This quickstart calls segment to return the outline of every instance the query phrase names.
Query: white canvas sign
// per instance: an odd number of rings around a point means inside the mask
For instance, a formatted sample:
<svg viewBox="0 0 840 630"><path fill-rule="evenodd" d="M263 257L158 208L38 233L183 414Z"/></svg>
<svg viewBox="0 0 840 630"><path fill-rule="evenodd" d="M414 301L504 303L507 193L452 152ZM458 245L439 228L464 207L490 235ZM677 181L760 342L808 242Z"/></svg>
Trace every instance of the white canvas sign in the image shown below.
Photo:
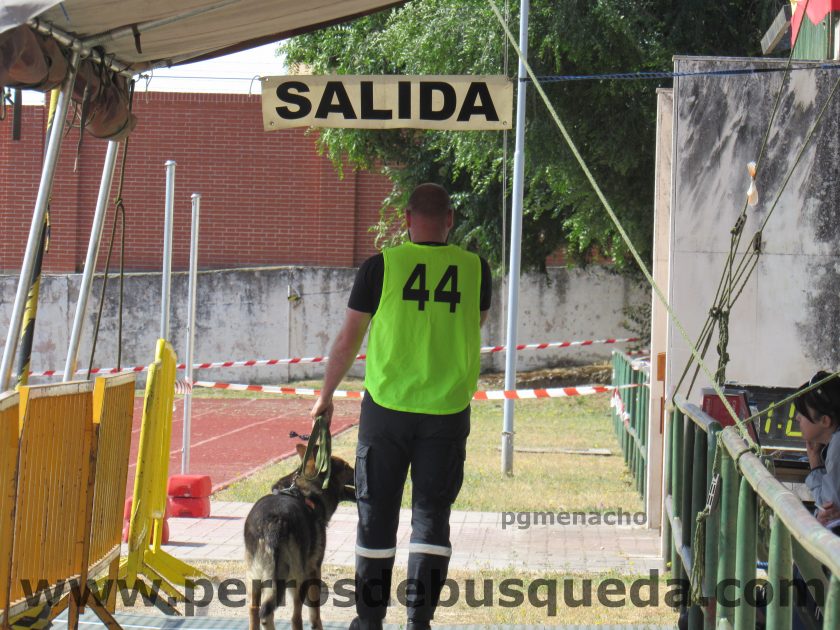
<svg viewBox="0 0 840 630"><path fill-rule="evenodd" d="M262 102L264 126L266 131L302 126L377 129L410 128L441 130L502 130L511 128L513 87L511 81L501 76L402 76L297 75L262 78Z"/></svg>

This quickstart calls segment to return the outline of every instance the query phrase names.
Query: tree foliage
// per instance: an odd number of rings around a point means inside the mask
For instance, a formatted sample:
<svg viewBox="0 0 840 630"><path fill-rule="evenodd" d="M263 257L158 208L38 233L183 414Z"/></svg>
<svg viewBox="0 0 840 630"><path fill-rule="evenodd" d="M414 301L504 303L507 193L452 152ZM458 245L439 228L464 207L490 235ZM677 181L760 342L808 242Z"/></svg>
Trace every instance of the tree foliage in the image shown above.
<svg viewBox="0 0 840 630"><path fill-rule="evenodd" d="M781 0L721 0L717 2L645 0L531 0L528 60L538 77L671 69L674 54L746 56L760 53L760 39L779 6ZM507 73L514 81L518 63L487 0L411 0L400 7L289 40L280 48L288 63L308 66L315 73L366 74L503 74L506 47L509 55ZM340 169L346 160L354 168L382 167L395 186L386 206L401 209L411 188L425 180L440 183L452 192L458 215L453 240L486 256L496 268L502 267L503 235L502 198L506 193L510 210L510 187L503 188L504 177L512 181L513 135L494 132L381 131L332 129L321 131L318 143ZM646 259L650 256L652 233L656 88L671 86L669 81L591 80L543 83L544 89L637 248ZM594 252L613 259L621 267L627 259L627 250L533 87L528 90L524 186L523 267L541 269L547 256L563 245L572 259L581 261ZM518 33L518 4L511 0L509 23L512 33ZM380 227L386 234L395 217L384 215ZM502 159L508 142L508 160Z"/></svg>

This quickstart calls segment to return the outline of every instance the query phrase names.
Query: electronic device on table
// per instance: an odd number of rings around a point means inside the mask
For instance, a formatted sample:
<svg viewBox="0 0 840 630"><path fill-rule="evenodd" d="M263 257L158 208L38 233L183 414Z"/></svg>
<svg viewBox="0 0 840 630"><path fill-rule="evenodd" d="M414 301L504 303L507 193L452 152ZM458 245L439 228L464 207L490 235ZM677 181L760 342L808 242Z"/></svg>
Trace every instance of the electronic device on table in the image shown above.
<svg viewBox="0 0 840 630"><path fill-rule="evenodd" d="M808 470L809 466L804 443L796 417L796 412L792 401L780 406L774 405L796 391L794 388L782 388L745 385L727 384L722 391L738 417L743 420L756 414L760 414L748 423L747 429L751 437L761 448L763 453L772 458L777 468ZM734 421L718 396L712 388L704 388L702 410L716 420L723 426L735 425Z"/></svg>

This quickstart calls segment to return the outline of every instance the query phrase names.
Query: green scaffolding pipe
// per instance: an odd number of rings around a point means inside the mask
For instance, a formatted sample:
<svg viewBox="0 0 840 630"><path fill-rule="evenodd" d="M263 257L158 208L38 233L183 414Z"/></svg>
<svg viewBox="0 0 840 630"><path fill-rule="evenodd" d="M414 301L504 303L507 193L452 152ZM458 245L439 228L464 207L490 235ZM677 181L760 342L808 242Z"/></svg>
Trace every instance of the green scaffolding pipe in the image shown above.
<svg viewBox="0 0 840 630"><path fill-rule="evenodd" d="M776 519L773 524L771 532L768 569L768 595L770 599L767 612L767 630L792 630L792 614L790 586L793 578L791 537L787 529L781 521Z"/></svg>
<svg viewBox="0 0 840 630"><path fill-rule="evenodd" d="M840 579L837 574L833 574L830 581L826 602L824 623L823 628L830 629L840 627Z"/></svg>
<svg viewBox="0 0 840 630"><path fill-rule="evenodd" d="M808 584L823 574L823 565L831 572L832 578L824 580L826 597L816 596L825 613L824 628L840 628L840 539L813 519L799 498L776 480L759 457L751 451L734 427L722 428L693 405L678 400L672 414L667 447L665 512L667 516L664 536L668 536L673 578L686 579L697 556L692 548L697 513L703 509L712 481L716 451L720 448L720 494L717 507L705 521L705 565L702 608L693 604L688 610L688 629L754 630L756 620L755 591L758 548L758 497L773 513L769 544L767 630L791 630L792 608L798 595L793 584L793 561Z"/></svg>
<svg viewBox="0 0 840 630"><path fill-rule="evenodd" d="M739 483L737 471L733 460L726 449L722 449L721 458L721 498L719 506L720 518L720 525L718 543L718 554L717 579L715 593L717 601L717 611L718 627L723 621L731 625L734 621L734 607L724 605L721 601L734 601L734 595L730 593L731 588L727 588L728 583L735 575L735 557L732 551L737 546L737 520Z"/></svg>
<svg viewBox="0 0 840 630"><path fill-rule="evenodd" d="M805 551L827 567L835 575L840 575L840 538L813 519L799 498L779 483L752 452L746 452L739 456L739 467L741 475L746 479L777 517L782 520L793 538ZM738 453L744 450L745 444L734 427L727 427L720 433L728 451Z"/></svg>
<svg viewBox="0 0 840 630"><path fill-rule="evenodd" d="M755 630L756 609L754 603L753 594L749 592L749 588L753 586L756 575L757 545L757 522L756 495L747 478L742 478L740 482L740 489L738 501L738 509L735 577L737 597L740 605L736 606L735 613L735 630Z"/></svg>

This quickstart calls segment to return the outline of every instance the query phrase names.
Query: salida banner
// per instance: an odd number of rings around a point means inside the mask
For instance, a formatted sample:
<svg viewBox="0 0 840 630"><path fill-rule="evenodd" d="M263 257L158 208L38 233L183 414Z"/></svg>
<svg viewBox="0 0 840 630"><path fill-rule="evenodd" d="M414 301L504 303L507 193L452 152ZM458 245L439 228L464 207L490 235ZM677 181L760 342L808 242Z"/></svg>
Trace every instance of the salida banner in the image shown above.
<svg viewBox="0 0 840 630"><path fill-rule="evenodd" d="M301 126L378 129L411 128L437 130L502 130L511 128L513 85L505 76L413 76L391 75L375 76L351 75L295 75L262 78L262 102L264 129L268 131Z"/></svg>

